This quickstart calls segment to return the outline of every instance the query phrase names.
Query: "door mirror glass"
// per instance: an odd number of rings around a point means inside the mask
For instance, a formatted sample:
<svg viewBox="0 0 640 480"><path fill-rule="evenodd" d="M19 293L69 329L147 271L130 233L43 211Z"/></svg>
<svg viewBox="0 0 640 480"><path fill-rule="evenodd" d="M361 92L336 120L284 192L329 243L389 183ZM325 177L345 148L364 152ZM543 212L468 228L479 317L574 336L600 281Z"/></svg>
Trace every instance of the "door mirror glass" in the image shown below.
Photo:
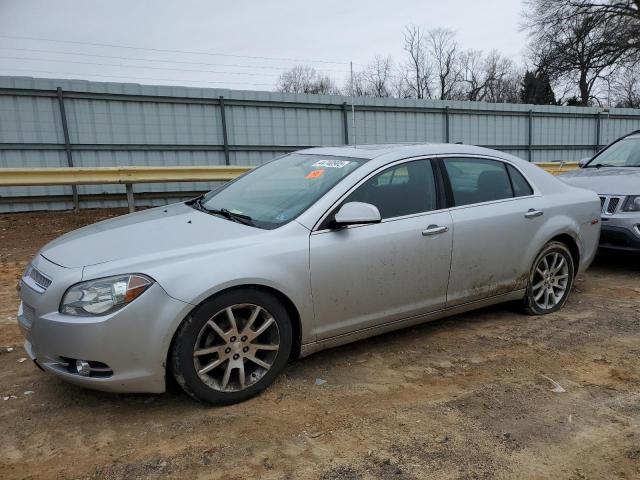
<svg viewBox="0 0 640 480"><path fill-rule="evenodd" d="M579 160L578 163L579 168L584 168L587 163L591 160L591 157L586 157Z"/></svg>
<svg viewBox="0 0 640 480"><path fill-rule="evenodd" d="M381 216L377 207L371 204L360 202L348 202L343 205L335 215L335 223L342 226L357 224L364 224L379 223L381 220Z"/></svg>

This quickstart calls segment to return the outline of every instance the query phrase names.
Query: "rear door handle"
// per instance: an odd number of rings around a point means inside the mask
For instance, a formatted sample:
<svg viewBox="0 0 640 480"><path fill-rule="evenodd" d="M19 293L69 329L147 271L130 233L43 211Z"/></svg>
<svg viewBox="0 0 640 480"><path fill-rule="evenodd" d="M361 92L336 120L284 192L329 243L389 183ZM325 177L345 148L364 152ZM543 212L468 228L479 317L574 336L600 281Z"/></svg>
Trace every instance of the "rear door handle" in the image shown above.
<svg viewBox="0 0 640 480"><path fill-rule="evenodd" d="M446 226L430 225L426 229L422 231L422 235L425 236L435 235L447 232L450 229Z"/></svg>
<svg viewBox="0 0 640 480"><path fill-rule="evenodd" d="M543 215L545 213L544 212L540 210L530 209L528 212L524 214L525 218L530 219L538 217Z"/></svg>

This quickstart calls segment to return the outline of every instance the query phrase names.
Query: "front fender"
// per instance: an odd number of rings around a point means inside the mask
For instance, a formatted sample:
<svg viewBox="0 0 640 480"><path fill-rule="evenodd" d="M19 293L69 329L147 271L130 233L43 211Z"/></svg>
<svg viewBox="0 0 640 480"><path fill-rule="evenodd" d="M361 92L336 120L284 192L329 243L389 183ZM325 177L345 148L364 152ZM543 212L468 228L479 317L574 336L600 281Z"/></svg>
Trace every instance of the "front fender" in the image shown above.
<svg viewBox="0 0 640 480"><path fill-rule="evenodd" d="M289 299L300 313L302 341L306 343L315 339L308 336L313 329L314 314L311 297L309 267L309 230L293 222L284 228L267 232L256 241L239 242L228 249L214 248L213 244L211 249L172 257L169 251L165 257L126 263L121 261L89 267L85 271L86 276L94 278L115 273L136 272L147 274L157 281L171 298L196 306L208 298L226 289L246 285L260 285L276 290ZM177 328L184 318L179 318L171 328Z"/></svg>

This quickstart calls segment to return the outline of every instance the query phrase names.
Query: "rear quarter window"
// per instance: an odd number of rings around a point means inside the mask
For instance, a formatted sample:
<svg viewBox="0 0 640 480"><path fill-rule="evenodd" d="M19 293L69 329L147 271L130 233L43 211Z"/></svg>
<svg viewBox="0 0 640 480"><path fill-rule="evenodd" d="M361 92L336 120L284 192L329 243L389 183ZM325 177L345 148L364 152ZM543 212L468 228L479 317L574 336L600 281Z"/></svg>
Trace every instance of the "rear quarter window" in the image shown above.
<svg viewBox="0 0 640 480"><path fill-rule="evenodd" d="M532 195L534 190L523 176L516 168L511 165L507 165L507 169L512 183L514 195L517 197Z"/></svg>

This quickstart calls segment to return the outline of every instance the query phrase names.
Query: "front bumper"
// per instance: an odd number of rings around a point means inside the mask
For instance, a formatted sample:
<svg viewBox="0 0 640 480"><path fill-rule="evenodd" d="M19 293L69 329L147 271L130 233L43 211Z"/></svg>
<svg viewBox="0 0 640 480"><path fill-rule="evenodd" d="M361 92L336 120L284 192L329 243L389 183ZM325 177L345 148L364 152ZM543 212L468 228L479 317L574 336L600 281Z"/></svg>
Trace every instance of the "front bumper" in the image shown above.
<svg viewBox="0 0 640 480"><path fill-rule="evenodd" d="M602 219L600 243L600 248L613 250L632 251L640 251L640 218L638 215L620 214L620 215L604 217Z"/></svg>
<svg viewBox="0 0 640 480"><path fill-rule="evenodd" d="M156 283L132 303L112 314L100 317L74 317L58 313L57 308L63 291L71 284L56 285L57 279L56 273L62 273L61 277L67 277L69 272L51 272L62 268L39 257L36 267L54 280L45 293L39 293L23 284L21 291L21 303L18 314L18 323L25 337L25 349L28 355L45 370L70 382L84 387L106 391L125 393L141 392L158 393L165 391L165 364L173 333L192 306L172 298ZM87 361L93 366L89 376L82 376L74 370L75 360Z"/></svg>

